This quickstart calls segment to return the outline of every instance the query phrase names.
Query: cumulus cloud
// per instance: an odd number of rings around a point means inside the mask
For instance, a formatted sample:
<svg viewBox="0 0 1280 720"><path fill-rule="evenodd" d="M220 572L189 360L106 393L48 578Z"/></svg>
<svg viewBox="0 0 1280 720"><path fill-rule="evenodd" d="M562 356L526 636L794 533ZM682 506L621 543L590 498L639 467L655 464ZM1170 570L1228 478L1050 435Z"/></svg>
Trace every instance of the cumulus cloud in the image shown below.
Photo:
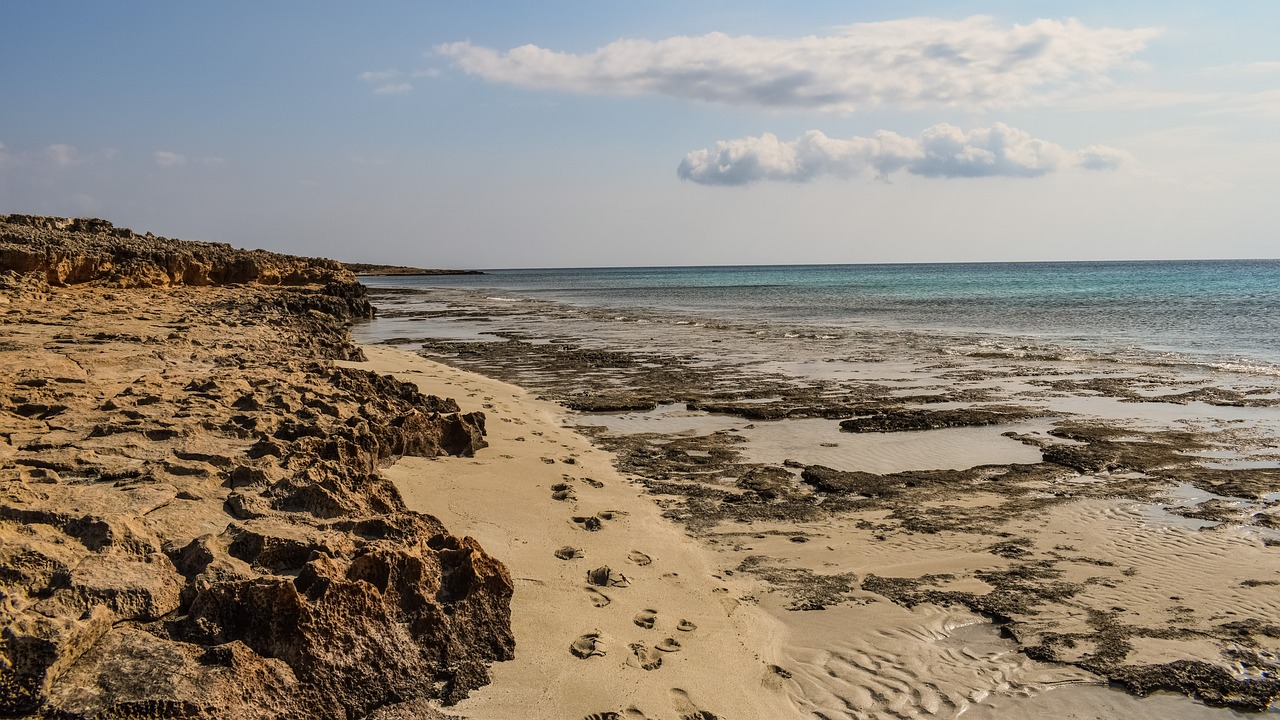
<svg viewBox="0 0 1280 720"><path fill-rule="evenodd" d="M962 20L917 18L843 26L830 35L787 38L724 35L680 36L659 40L623 39L584 54L559 52L530 44L504 52L462 41L438 46L434 49L465 72L491 81L566 92L633 95L650 93L703 102L768 108L847 112L882 106L912 107L1013 105L1033 102L1045 93L1074 86L1105 86L1109 73L1129 63L1159 31L1152 28L1125 29L1088 27L1076 20L1037 20L1025 25L1002 26L990 17L977 16Z"/></svg>
<svg viewBox="0 0 1280 720"><path fill-rule="evenodd" d="M1036 177L1068 167L1078 167L1089 170L1115 170L1130 159L1123 151L1098 145L1074 152L998 122L994 127L965 130L949 124L934 125L913 138L882 130L870 137L832 138L815 129L792 141L783 141L771 134L717 142L714 147L688 153L680 164L677 173L683 179L709 185L743 185L760 181L806 182L823 176L852 177L869 171L882 181L898 170L926 177Z"/></svg>
<svg viewBox="0 0 1280 720"><path fill-rule="evenodd" d="M1121 150L1104 146L1094 145L1075 152L1075 158L1079 166L1088 170L1113 171L1133 162L1132 156Z"/></svg>
<svg viewBox="0 0 1280 720"><path fill-rule="evenodd" d="M160 167L165 167L165 168L182 166L186 164L187 158L183 155L177 153L165 151L156 151L153 156L155 164Z"/></svg>

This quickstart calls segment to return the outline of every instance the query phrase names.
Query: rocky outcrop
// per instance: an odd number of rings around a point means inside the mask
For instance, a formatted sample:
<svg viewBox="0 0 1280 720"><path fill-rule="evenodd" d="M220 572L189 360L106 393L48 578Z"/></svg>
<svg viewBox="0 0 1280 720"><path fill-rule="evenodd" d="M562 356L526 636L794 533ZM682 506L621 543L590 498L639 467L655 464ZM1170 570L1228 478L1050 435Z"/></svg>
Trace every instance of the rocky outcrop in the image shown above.
<svg viewBox="0 0 1280 720"><path fill-rule="evenodd" d="M454 701L488 681L487 664L513 655L508 608L513 585L505 568L470 538L454 536L433 517L407 511L395 487L377 471L398 456L471 455L484 446L484 417L386 376L332 365L327 359L355 356L343 326L360 286L310 260L257 265L258 278L300 278L310 266L322 284L186 287L249 265L222 264L178 241L160 241L149 251L144 238L100 222L29 218L18 224L41 234L43 264L1 277L0 406L0 714L45 717L341 718L384 717ZM86 235L135 247L137 264L86 250ZM200 274L169 274L192 259L208 268ZM122 271L150 263L163 273Z"/></svg>
<svg viewBox="0 0 1280 720"><path fill-rule="evenodd" d="M354 275L339 262L318 258L302 258L257 250L236 249L226 244L168 239L150 234L140 235L102 219L46 217L14 214L0 217L0 271L9 270L19 273L40 272L50 285L59 286L92 282L120 288L189 285L197 286L252 283L270 285L354 284Z"/></svg>

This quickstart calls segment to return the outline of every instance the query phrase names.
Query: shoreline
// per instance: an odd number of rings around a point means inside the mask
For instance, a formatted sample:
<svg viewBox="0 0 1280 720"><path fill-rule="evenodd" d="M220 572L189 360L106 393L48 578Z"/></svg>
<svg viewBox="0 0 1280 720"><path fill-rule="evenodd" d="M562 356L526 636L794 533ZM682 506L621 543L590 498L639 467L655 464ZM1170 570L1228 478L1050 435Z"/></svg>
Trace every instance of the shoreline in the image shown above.
<svg viewBox="0 0 1280 720"><path fill-rule="evenodd" d="M1060 691L1100 715L1173 720L1238 716L1169 696L1141 702L1096 685L1109 678L1139 696L1170 689L1216 704L1259 710L1276 685L1280 504L1274 420L1278 389L1154 374L1120 365L1093 368L1070 358L979 353L938 358L928 341L899 345L871 335L817 339L781 334L766 347L746 323L695 327L652 314L643 322L543 303L537 313L508 302L387 315L397 329L432 318L464 339L407 341L437 358L351 341L348 320L373 313L363 290L339 264L139 235L102 221L14 216L9 256L27 275L3 275L5 417L15 426L0 438L6 645L0 680L2 709L90 717L160 704L186 716L438 718L437 700L474 719L538 716L607 720L813 717L1057 718L1048 700ZM473 329L500 333L505 344L468 342ZM761 349L753 362L733 354L743 346ZM51 647L38 665L27 647Z"/></svg>
<svg viewBox="0 0 1280 720"><path fill-rule="evenodd" d="M1045 668L1066 669L1071 683L1100 683L1109 675L1142 696L1162 687L1245 708L1251 703L1226 673L1210 681L1179 680L1191 668L1223 667L1220 650L1268 667L1269 635L1237 633L1256 617L1265 626L1276 557L1265 522L1275 511L1273 471L1230 465L1206 471L1191 450L1210 447L1208 459L1275 448L1266 435L1249 440L1250 424L1263 431L1273 394L1250 392L1260 407L1239 407L1231 386L1187 396L1176 378L1127 374L1122 363L1088 370L1058 356L953 356L942 364L928 356L928 345L907 345L892 365L867 341L865 358L815 364L823 374L786 378L766 362L765 373L714 356L730 352L737 333L758 338L751 326L699 326L651 312L637 325L611 313L547 303L468 302L453 312L438 298L418 320L404 294L394 293L387 318L359 333L431 356L433 360L522 384L558 403L594 444L618 454L618 464L654 502L717 557L717 574L756 582L744 596L796 633L821 640L816 648L793 643L781 655L798 703L832 717L876 717L890 707L912 707L923 716L952 717L963 710L983 718L1054 717L1046 707L1014 699L1040 694L1065 679ZM1107 688L1073 685L1072 702L1137 718L1235 717L1234 713L1159 695L1147 703ZM831 417L849 417L839 403L875 404L875 394L923 404L920 411L880 404L885 428L907 422L906 431L842 436ZM929 657L955 643L998 656L995 685L952 674ZM928 629L935 602L980 612L955 627L997 624L1016 639L991 644L982 636ZM898 501L850 498L839 483L871 481L841 472L874 468L875 482L925 483ZM860 647L887 606L908 609L907 634ZM1031 420L1012 415L989 431L964 425L985 422L982 413L956 414L963 408L1001 407L1021 404ZM826 613L872 622L846 646L832 642L842 631L819 619ZM985 471L970 471L971 455L1009 458ZM868 389L844 401L830 390L860 383ZM1144 549L1152 532L1175 551L1163 554ZM1016 472L1012 485L980 487L1001 472ZM841 471L817 471L811 458L826 456ZM823 500L832 513L813 515L812 504ZM900 679L886 686L876 678L887 670ZM815 613L792 611L818 597ZM934 465L911 459L926 447ZM885 396L879 378L899 378ZM497 342L478 342L472 332L496 335ZM436 328L455 340L426 340ZM734 396L725 385L756 388ZM1136 419L1115 425L1115 411ZM804 587L823 588L826 595L806 595ZM915 425L960 428L911 431ZM804 343L771 335L769 343ZM956 467L927 475L923 467ZM1010 454L1019 446L1036 460Z"/></svg>
<svg viewBox="0 0 1280 720"><path fill-rule="evenodd" d="M886 603L844 605L813 613L793 612L784 595L772 593L750 574L725 574L726 552L682 531L657 513L654 501L614 469L612 455L561 422L571 412L512 385L390 347L364 346L370 363L357 365L419 383L424 392L443 392L490 413L492 445L460 472L430 460L405 458L386 471L412 508L430 512L478 539L510 565L517 584L512 609L517 642L516 660L493 666L494 682L449 710L473 718L517 718L523 708L533 717L593 717L671 718L670 688L684 689L705 710L728 718L838 717L825 690L806 678L829 662L832 637L875 639L855 652L875 656L893 646L912 646L939 695L923 703L936 717L1021 718L1061 717L1054 699L1070 695L1072 704L1103 716L1180 719L1248 717L1225 710L1214 710L1171 694L1143 698L1107 686L1103 679L1066 665L1038 663L1016 652L1010 640L1001 639L990 619L959 609L928 605L911 611ZM741 642L706 659L690 654L691 665L666 664L651 673L641 671L633 657L608 659L634 638L658 636L623 623L637 607L683 608L705 628L706 613L719 614L716 602L748 624L735 629ZM640 568L622 559L633 544L649 550L663 545L655 540L627 542L633 526L672 532L680 553L697 557L695 574L716 580L712 592L673 598L671 585L653 587L647 598L636 598ZM605 608L590 607L581 573L599 557L634 580L626 589L603 589L615 601ZM566 647L584 626L603 630L607 655L586 660L571 659ZM623 510L601 533L586 533L564 518L588 505ZM587 549L586 559L557 561L548 549L563 542ZM861 679L875 692L893 693L892 682L869 675ZM549 498L560 481L570 483L576 498L567 502ZM731 672L735 657L762 680L756 685ZM523 477L526 482L505 484L502 497L484 496L504 476ZM617 487L610 497L589 487L586 477ZM960 702L948 701L943 688L967 687ZM671 568L669 549L653 562ZM725 696L725 676L740 680ZM565 621L566 607L586 619ZM687 652L695 640L678 635ZM620 543L608 530L629 534Z"/></svg>
<svg viewBox="0 0 1280 720"><path fill-rule="evenodd" d="M734 719L801 717L783 691L775 663L781 628L759 609L736 601L748 584L718 575L707 552L680 528L660 517L659 509L614 468L612 456L561 423L564 409L514 386L436 363L396 349L364 346L369 363L346 363L418 383L424 392L451 394L465 407L487 412L490 447L463 464L405 457L383 473L395 482L410 509L428 512L476 539L511 568L516 585L512 603L513 630L517 639L515 660L492 666L493 683L447 710L475 718L561 717L687 718L700 711ZM591 657L575 658L570 648L582 635L600 633ZM613 576L603 586L589 583L587 572L604 566L626 577L623 588ZM583 557L563 561L552 554L564 546L582 551ZM574 518L600 518L598 531L589 531ZM680 646L672 652L658 649L669 638ZM691 621L697 628L679 630L680 621ZM561 485L565 500L552 498Z"/></svg>

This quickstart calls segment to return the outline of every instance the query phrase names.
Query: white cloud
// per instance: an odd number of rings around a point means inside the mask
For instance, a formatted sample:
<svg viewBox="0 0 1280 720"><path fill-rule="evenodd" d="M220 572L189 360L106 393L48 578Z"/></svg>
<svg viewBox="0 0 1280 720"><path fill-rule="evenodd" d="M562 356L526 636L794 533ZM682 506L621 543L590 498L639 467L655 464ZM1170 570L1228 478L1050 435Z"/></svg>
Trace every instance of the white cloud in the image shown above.
<svg viewBox="0 0 1280 720"><path fill-rule="evenodd" d="M1109 73L1128 64L1159 31L1155 29L1090 28L1075 20L1037 20L1025 25L1000 26L991 17L977 16L958 21L918 18L843 26L832 35L780 38L711 34L697 37L681 36L658 40L621 39L585 54L562 53L529 44L504 52L466 42L439 45L435 50L467 73L492 81L565 92L632 95L651 93L704 102L770 108L849 112L875 107L1002 106L1032 103L1049 91L1106 85Z"/></svg>
<svg viewBox="0 0 1280 720"><path fill-rule="evenodd" d="M714 147L689 153L678 167L679 178L712 185L742 185L764 180L802 182L824 176L851 177L870 170L881 181L900 170L925 177L1036 177L1071 166L1092 170L1115 170L1130 159L1123 151L1096 145L1074 153L1054 143L1032 137L1029 133L998 123L990 128L977 128L967 131L949 124L934 125L913 138L882 130L871 137L834 139L815 129L792 141L782 141L772 134L717 142Z"/></svg>
<svg viewBox="0 0 1280 720"><path fill-rule="evenodd" d="M1132 156L1128 153L1118 149L1104 146L1094 145L1078 151L1074 154L1076 163L1082 168L1089 170L1114 171L1133 162Z"/></svg>
<svg viewBox="0 0 1280 720"><path fill-rule="evenodd" d="M154 161L157 166L166 168L173 167L179 167L186 164L187 158L183 155L176 153L165 151L158 151L154 153Z"/></svg>
<svg viewBox="0 0 1280 720"><path fill-rule="evenodd" d="M396 69L391 69L375 71L366 71L356 77L360 81L373 86L372 93L376 95L393 95L407 93L413 90L415 86L409 81L416 79L433 78L440 75L440 70L429 68L406 73Z"/></svg>
<svg viewBox="0 0 1280 720"><path fill-rule="evenodd" d="M64 144L53 144L46 147L44 153L44 158L49 162L59 167L69 167L79 162L80 158L77 149L72 146Z"/></svg>

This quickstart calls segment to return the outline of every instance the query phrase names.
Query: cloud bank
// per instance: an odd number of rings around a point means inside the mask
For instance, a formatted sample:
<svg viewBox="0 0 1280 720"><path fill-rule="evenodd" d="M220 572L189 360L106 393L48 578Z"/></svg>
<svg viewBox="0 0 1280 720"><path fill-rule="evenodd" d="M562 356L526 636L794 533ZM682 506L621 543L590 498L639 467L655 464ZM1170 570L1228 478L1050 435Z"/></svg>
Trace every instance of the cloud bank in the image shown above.
<svg viewBox="0 0 1280 720"><path fill-rule="evenodd" d="M823 176L852 177L869 171L883 181L897 171L934 178L987 177L1035 177L1073 166L1094 171L1118 169L1130 159L1126 152L1098 145L1073 152L998 122L994 127L965 130L949 124L934 125L913 138L882 130L869 137L834 139L815 129L792 141L782 141L772 134L716 142L714 147L688 153L676 171L681 179L709 185L744 185L761 181L806 182Z"/></svg>
<svg viewBox="0 0 1280 720"><path fill-rule="evenodd" d="M1159 31L1153 28L1121 29L1088 27L1076 20L1037 20L1025 25L1001 26L989 17L977 16L960 21L918 18L842 26L831 35L781 38L711 34L697 37L679 36L661 40L623 39L584 54L559 52L529 44L505 52L464 41L437 46L435 50L465 72L494 82L574 93L631 95L652 94L725 105L832 112L851 112L874 107L1002 106L1032 103L1047 92L1077 86L1105 85L1109 73L1128 64Z"/></svg>

